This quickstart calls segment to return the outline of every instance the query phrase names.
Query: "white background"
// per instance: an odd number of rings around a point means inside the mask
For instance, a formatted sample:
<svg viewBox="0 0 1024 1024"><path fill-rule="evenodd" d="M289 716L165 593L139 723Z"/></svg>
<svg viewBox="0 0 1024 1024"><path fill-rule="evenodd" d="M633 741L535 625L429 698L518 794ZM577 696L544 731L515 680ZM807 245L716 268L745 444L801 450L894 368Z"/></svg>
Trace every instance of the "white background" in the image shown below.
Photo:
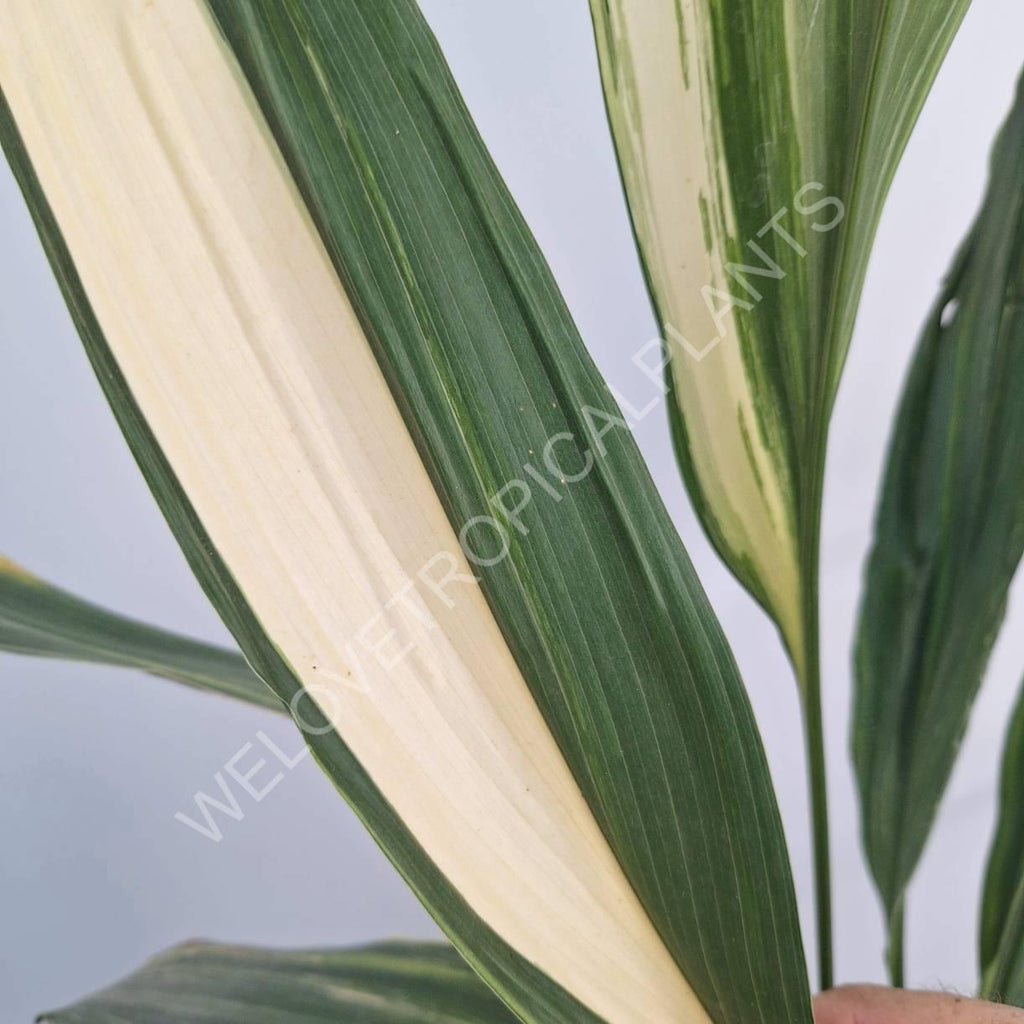
<svg viewBox="0 0 1024 1024"><path fill-rule="evenodd" d="M218 845L175 822L199 789L215 794L214 774L262 728L288 752L298 748L292 729L280 718L133 674L0 656L0 1015L20 1021L106 983L163 947L189 937L282 945L355 943L383 937L435 935L434 927L342 801L307 760L259 804L247 803L242 821L227 821ZM859 850L854 792L847 754L851 638L889 422L917 332L982 192L989 144L1008 106L1024 47L1024 8L1018 0L976 0L934 89L895 182L883 220L832 428L823 544L824 672L834 839L838 974L842 981L882 979L880 918ZM191 577L128 453L82 353L13 182L0 167L0 550L43 576L126 613L216 641L227 636ZM611 382L642 404L650 394L628 357L655 332L632 244L604 116L585 2L422 0L479 124L556 273L589 346ZM959 765L909 901L909 982L973 990L978 889L993 818L995 774L1006 716L1024 669L1024 593L1017 587ZM639 439L734 648L761 722L786 822L809 948L813 946L805 787L795 687L772 627L716 560L693 517L673 463L664 417L650 416Z"/></svg>

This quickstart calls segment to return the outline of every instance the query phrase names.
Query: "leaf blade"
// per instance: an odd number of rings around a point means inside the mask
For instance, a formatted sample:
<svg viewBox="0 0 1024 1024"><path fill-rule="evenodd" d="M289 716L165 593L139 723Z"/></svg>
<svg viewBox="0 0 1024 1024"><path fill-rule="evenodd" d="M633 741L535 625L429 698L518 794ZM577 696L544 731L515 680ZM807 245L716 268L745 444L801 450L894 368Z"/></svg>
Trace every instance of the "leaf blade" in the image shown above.
<svg viewBox="0 0 1024 1024"><path fill-rule="evenodd" d="M797 942L791 903L759 920L750 908L722 921L722 899L698 896L692 877L717 877L724 893L759 875L773 902L772 874L786 872L760 745L728 648L630 437L615 433L602 438L609 451L553 505L536 497L507 531L517 541L501 564L479 566L482 585L535 695L597 818L667 944L712 1016L738 1020L765 1012L799 1017L803 971L789 952ZM513 481L525 481L522 455L541 451L547 438L594 439L585 409L606 420L617 415L532 241L478 140L464 107L446 81L415 73L402 86L403 104L421 116L405 121L389 109L377 115L393 129L378 136L364 128L355 85L375 76L348 56L372 50L351 23L378 24L391 78L400 78L401 48L393 49L404 4L385 4L333 25L316 5L286 4L262 10L214 0L211 5L235 49L362 318L397 398L410 404L406 419L454 523L471 522ZM482 279L487 276L485 252L495 277L467 310L487 302L513 312L500 321L477 315L468 326L442 313L446 286L417 263L464 266L457 247L432 251L432 244L453 234L446 223L433 223L415 198L434 182L465 206L458 225ZM684 822L698 811L683 793L689 773L694 791L712 793L726 808L737 851L735 865L715 866L711 835L672 840L645 850L630 831L633 821L650 828L671 807ZM758 920L751 967L736 966L726 949ZM772 845L766 875L756 845L744 848L750 816ZM438 136L422 154L403 151L402 141L432 122ZM474 443L486 446L493 428L490 409L505 406L497 428L508 440L474 459ZM416 48L427 69L444 60L426 36ZM323 92L293 89L307 61ZM349 211L367 198L374 211L367 229ZM608 750L580 739L581 728L606 733ZM746 812L727 807L729 790L747 790ZM387 197L409 191L416 219ZM784 935L782 959L760 953L777 945L776 917ZM388 297L378 278L393 263L393 288ZM648 720L635 725L637 700L649 705ZM581 651L597 651L588 665L572 666ZM349 158L352 173L339 179L334 168ZM557 483L576 476L582 452ZM545 602L530 589L560 588ZM696 931L710 954L695 950L690 935ZM689 748L663 768L674 745ZM706 719L697 729L680 724L693 716ZM532 413L542 426L516 427ZM482 340L512 334L507 346ZM709 695L716 689L727 698L719 705ZM508 380L527 384L505 394ZM786 988L768 995L781 976ZM554 567L572 566L562 580ZM599 601L580 599L596 589ZM334 149L322 139L343 139Z"/></svg>
<svg viewBox="0 0 1024 1024"><path fill-rule="evenodd" d="M284 952L190 942L161 954L117 984L70 1007L41 1015L38 1024L111 1024L129 1017L136 1024L278 1024L322 1020L370 1023L440 1024L445 1020L465 1024L505 1024L516 1019L478 979L452 948L438 944L391 942L353 950Z"/></svg>
<svg viewBox="0 0 1024 1024"><path fill-rule="evenodd" d="M828 426L882 203L911 128L969 0L884 0L868 3L648 0L590 0L606 106L634 232L663 341L670 424L680 467L700 522L725 563L776 623L795 670L803 705L811 795L821 986L832 986L831 876L820 671L819 602L820 525Z"/></svg>
<svg viewBox="0 0 1024 1024"><path fill-rule="evenodd" d="M0 69L3 92L0 107L0 134L8 160L24 193L48 257L99 380L131 448L193 571L231 632L275 692L290 707L306 694L296 673L267 636L243 592L218 551L138 405L112 352L47 196L43 192L7 99L13 76L6 63ZM585 1007L504 941L459 893L320 709L307 699L302 708L303 729L312 737L311 751L416 893L478 971L519 1012L553 1020L594 1019ZM202 52L193 36L182 48L182 53ZM187 16L189 9L182 5L159 14ZM204 67L194 81L212 73L216 84L218 73ZM181 224L188 224L192 211L181 211ZM14 31L2 34L6 44L18 37ZM118 63L109 61L103 73L109 75ZM59 15L50 22L51 29L62 25ZM25 17L18 28L33 24ZM47 46L39 46L34 52L44 54ZM60 68L68 70L71 61L63 61ZM10 56L0 46L0 59ZM163 40L165 25L155 39ZM175 41L174 31L165 34Z"/></svg>
<svg viewBox="0 0 1024 1024"><path fill-rule="evenodd" d="M1024 435L1024 410L1016 399L1024 382L1024 361L1018 357L1024 326L1020 308L1024 268L1024 97L1019 89L1016 103L996 142L988 190L982 208L925 328L906 383L890 446L863 597L856 643L853 742L867 855L888 917L898 928L904 892L924 847L1005 610L1008 587L1024 550L1024 476L1012 454Z"/></svg>
<svg viewBox="0 0 1024 1024"><path fill-rule="evenodd" d="M815 0L791 0L783 4L615 0L590 0L606 101L624 185L655 311L664 334L671 421L680 464L698 516L724 561L777 622L802 683L813 670L807 647L815 642L808 607L816 596L808 579L816 575L821 493L828 422L852 330L871 243L894 170L939 64L969 3L906 0L867 4L823 4Z"/></svg>
<svg viewBox="0 0 1024 1024"><path fill-rule="evenodd" d="M195 688L215 692L270 710L283 711L282 705L272 691L254 674L240 654L183 637L113 613L40 580L0 556L0 650L32 656L75 660L135 669Z"/></svg>

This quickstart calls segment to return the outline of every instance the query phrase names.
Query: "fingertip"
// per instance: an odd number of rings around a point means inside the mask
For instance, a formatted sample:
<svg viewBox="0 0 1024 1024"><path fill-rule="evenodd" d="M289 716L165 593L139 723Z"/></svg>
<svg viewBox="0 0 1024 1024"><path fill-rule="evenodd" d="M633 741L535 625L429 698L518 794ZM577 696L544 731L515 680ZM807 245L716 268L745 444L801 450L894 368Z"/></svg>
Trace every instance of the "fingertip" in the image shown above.
<svg viewBox="0 0 1024 1024"><path fill-rule="evenodd" d="M835 988L820 994L814 999L814 1016L815 1024L880 1024L875 1018L868 1018L863 1014L876 1012L880 1001L884 999L886 990L879 986L863 985L850 985Z"/></svg>
<svg viewBox="0 0 1024 1024"><path fill-rule="evenodd" d="M1024 1024L1024 1011L949 994L916 992L861 985L841 987L819 995L814 1002L815 1024Z"/></svg>

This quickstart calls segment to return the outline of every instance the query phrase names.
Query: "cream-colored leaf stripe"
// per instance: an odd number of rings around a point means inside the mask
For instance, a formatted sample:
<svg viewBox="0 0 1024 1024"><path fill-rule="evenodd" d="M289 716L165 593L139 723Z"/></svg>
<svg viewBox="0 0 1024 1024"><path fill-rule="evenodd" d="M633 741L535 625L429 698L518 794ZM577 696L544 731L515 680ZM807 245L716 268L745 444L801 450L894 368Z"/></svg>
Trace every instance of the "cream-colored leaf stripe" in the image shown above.
<svg viewBox="0 0 1024 1024"><path fill-rule="evenodd" d="M31 159L119 368L217 549L266 632L419 842L480 918L517 952L607 1021L704 1021L708 1019L646 917L579 792L477 587L461 580L470 570L352 310L251 96L208 16L195 0L89 0L5 0L0 5L0 80ZM343 639L367 624L390 657L356 657ZM442 552L446 584L417 587L409 600L393 601Z"/></svg>

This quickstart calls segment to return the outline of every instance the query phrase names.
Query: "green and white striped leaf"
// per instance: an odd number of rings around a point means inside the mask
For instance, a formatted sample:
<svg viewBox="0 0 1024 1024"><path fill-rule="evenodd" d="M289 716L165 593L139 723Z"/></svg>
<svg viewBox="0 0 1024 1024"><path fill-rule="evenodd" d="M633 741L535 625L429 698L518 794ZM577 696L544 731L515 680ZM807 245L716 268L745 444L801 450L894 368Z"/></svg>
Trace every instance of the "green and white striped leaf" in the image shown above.
<svg viewBox="0 0 1024 1024"><path fill-rule="evenodd" d="M997 827L988 863L982 901L980 932L980 961L983 996L1024 1008L1024 689L1010 722L1003 761Z"/></svg>
<svg viewBox="0 0 1024 1024"><path fill-rule="evenodd" d="M37 578L0 555L0 650L18 654L73 660L136 669L195 688L216 692L272 710L284 710L279 698L252 672L242 655L162 630L108 611Z"/></svg>
<svg viewBox="0 0 1024 1024"><path fill-rule="evenodd" d="M70 1007L41 1015L37 1024L216 1024L311 1024L316 1021L338 1024L510 1024L516 1019L466 965L454 949L438 944L393 942L353 950L285 952L199 943L181 945L155 958L124 980Z"/></svg>
<svg viewBox="0 0 1024 1024"><path fill-rule="evenodd" d="M519 1016L536 1021L810 1022L809 998L784 840L759 738L732 656L635 446L584 349L548 270L481 143L428 28L411 0L285 0L272 4L162 0L69 5L60 0L10 0L0 8L0 80L6 99L2 137L103 387L189 561L250 662L303 724L319 761L462 952Z"/></svg>
<svg viewBox="0 0 1024 1024"><path fill-rule="evenodd" d="M777 623L795 668L804 707L814 828L821 987L831 986L830 868L819 666L818 583L821 507L828 423L852 331L871 246L885 197L908 136L969 0L590 0L608 113L635 234L664 343L669 414L679 461L698 516L721 557Z"/></svg>
<svg viewBox="0 0 1024 1024"><path fill-rule="evenodd" d="M779 624L801 681L817 671L816 586L822 482L828 421L848 348L871 245L891 178L930 85L970 0L591 0L607 105L632 219L667 352L670 414L680 462L699 517L724 560Z"/></svg>
<svg viewBox="0 0 1024 1024"><path fill-rule="evenodd" d="M890 446L863 598L856 645L853 750L861 798L865 849L892 928L891 964L899 977L904 892L924 847L959 748L992 645L1004 615L1008 588L1024 550L1024 337L1024 92L1019 91L1016 104L994 148L988 194L926 325L905 386Z"/></svg>

